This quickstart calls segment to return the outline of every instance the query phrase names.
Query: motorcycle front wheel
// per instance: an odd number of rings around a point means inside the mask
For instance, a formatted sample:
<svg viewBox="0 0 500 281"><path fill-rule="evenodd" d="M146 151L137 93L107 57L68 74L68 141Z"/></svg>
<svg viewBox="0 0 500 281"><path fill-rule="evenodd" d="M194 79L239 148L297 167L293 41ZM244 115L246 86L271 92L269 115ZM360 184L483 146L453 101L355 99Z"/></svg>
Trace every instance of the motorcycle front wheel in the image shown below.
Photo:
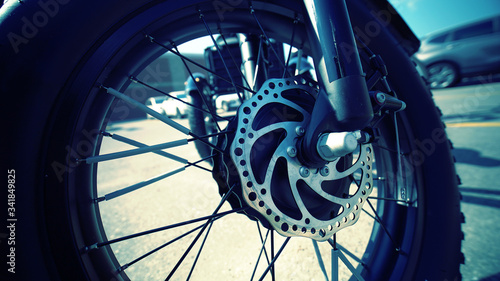
<svg viewBox="0 0 500 281"><path fill-rule="evenodd" d="M157 117L164 122L145 123L141 121L122 123L110 121L130 113L123 101L140 108L145 98L132 89L155 86L142 79L149 66L164 53L173 53L182 63L187 74L193 65L182 51L182 44L200 37L228 36L235 33L258 34L263 42L271 38L309 54L302 1L111 1L38 1L8 2L2 8L0 28L2 61L1 89L9 117L6 129L10 139L5 162L17 176L16 275L25 280L157 280L161 279L226 280L264 279L269 280L355 279L376 280L458 280L461 259L460 198L449 142L430 94L411 61L407 52L393 34L396 28L389 20L396 17L389 4L367 1L347 1L354 30L361 30L366 47L359 48L367 78L377 71L370 59L372 52L383 57L389 74L387 80L376 83L371 90L387 91L387 84L407 106L404 111L396 113L381 111L371 125L381 134L368 151L373 184L370 196L358 206L363 209L356 224L341 230L322 244L302 237L282 238L262 217L249 215L227 202L228 198L212 178L213 166L200 156L193 142L202 142L220 153L228 153L221 144L205 140L215 137L192 134L187 121L171 122L169 118ZM230 118L215 118L219 138L235 133L225 128ZM231 77L228 82L237 88L249 90L242 77ZM233 202L244 202L241 192L234 192ZM296 102L306 113L311 104ZM271 164L274 158L264 155L263 159ZM350 218L339 217L339 225ZM284 72L282 78L294 79ZM353 193L362 192L359 185ZM263 149L270 155L273 149Z"/></svg>

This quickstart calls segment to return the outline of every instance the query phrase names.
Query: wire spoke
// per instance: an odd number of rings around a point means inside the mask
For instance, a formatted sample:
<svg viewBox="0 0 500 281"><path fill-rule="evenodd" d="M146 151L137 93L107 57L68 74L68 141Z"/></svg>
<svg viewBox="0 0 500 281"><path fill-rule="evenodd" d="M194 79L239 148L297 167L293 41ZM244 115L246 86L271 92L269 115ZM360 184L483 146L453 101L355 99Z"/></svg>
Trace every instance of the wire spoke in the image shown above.
<svg viewBox="0 0 500 281"><path fill-rule="evenodd" d="M266 269L259 280L260 281L264 279L268 272L272 269L272 279L275 280L274 269L274 265L276 261L279 257L282 252L288 243L290 239L288 236L278 251L275 256L273 255L271 262ZM273 235L272 233L271 239L272 241L271 242L273 245ZM272 250L274 247L275 246L272 246ZM274 250L273 249L273 254L274 254Z"/></svg>
<svg viewBox="0 0 500 281"><path fill-rule="evenodd" d="M229 57L230 56L233 63L236 69L238 69L240 75L247 86L248 88L252 88L251 87L245 75L243 74L241 66L241 63L237 63L235 58L229 48L225 48L228 50ZM227 41L223 33L221 28L219 26L218 32L219 30L219 35L220 35L226 47L228 45Z"/></svg>
<svg viewBox="0 0 500 281"><path fill-rule="evenodd" d="M397 202L406 204L410 203L414 203L415 202L410 202L403 200L391 198L377 197L369 196L371 197L367 197L370 199L381 200Z"/></svg>
<svg viewBox="0 0 500 281"><path fill-rule="evenodd" d="M108 133L103 131L101 134L106 137L109 137L113 139L133 146L141 148L142 147L148 147L146 144L133 140L117 134ZM188 160L166 152L160 150L158 151L152 151L152 153L154 153L184 164L190 163L188 161Z"/></svg>
<svg viewBox="0 0 500 281"><path fill-rule="evenodd" d="M189 274L186 280L189 280L194 270L200 256L205 244L211 229L213 225L213 221L211 221L204 238L202 242L199 250L194 261Z"/></svg>
<svg viewBox="0 0 500 281"><path fill-rule="evenodd" d="M238 88L224 59L223 58L221 50L216 40L215 39L213 34L210 28L207 23L203 14L200 9L199 14L201 19L217 50L222 62L226 72L228 76L231 81L231 83L235 89L236 92L242 104L244 101L243 97L241 94L238 90Z"/></svg>
<svg viewBox="0 0 500 281"><path fill-rule="evenodd" d="M260 230L260 227L257 221L258 230L259 234L262 244L262 246L257 259L256 264L252 273L250 280L253 280L254 277L258 266L263 253L264 253L264 257L265 256L268 263L269 265L269 258L268 258L265 245L270 232L272 231L270 230L269 229L266 233L265 239L264 237L263 239L262 234Z"/></svg>
<svg viewBox="0 0 500 281"><path fill-rule="evenodd" d="M153 43L158 45L166 50L167 50L177 56L182 58L196 66L214 75L222 80L232 84L232 82L226 78L222 76L216 72L201 64L185 56L171 48L162 43L158 41L153 37L149 35L145 36ZM255 93L254 91L249 88L239 84L235 83L236 87L240 89L249 91L253 93Z"/></svg>
<svg viewBox="0 0 500 281"><path fill-rule="evenodd" d="M109 245L123 241L128 240L146 235L163 231L187 225L194 223L203 221L212 220L231 214L243 211L248 208L241 208L206 216L195 219L182 222L149 230L129 235L114 239L103 242L99 242L85 248L85 251L89 251L93 250Z"/></svg>
<svg viewBox="0 0 500 281"><path fill-rule="evenodd" d="M189 144L187 139L182 139L184 140L180 140L159 144L150 146L144 145L134 149L100 155L89 157L85 159L79 159L78 162L86 162L87 164L91 164L101 162L139 155L154 152L152 153L158 152L164 149L176 147Z"/></svg>
<svg viewBox="0 0 500 281"><path fill-rule="evenodd" d="M353 253L346 248L344 247L340 244L337 241L336 245L331 237L330 239L328 239L329 244L330 244L333 248L335 244L337 248L345 253L354 260L363 266L366 267L366 264L359 258Z"/></svg>
<svg viewBox="0 0 500 281"><path fill-rule="evenodd" d="M272 51L280 63L281 67L283 67L284 68L286 73L288 73L289 77L291 76L287 69L286 70L285 65L283 61L279 59L280 57L275 49L271 43L270 45L271 42L265 31L255 13L255 11L251 5L250 10L250 11L258 26L261 31L264 38L269 44L271 48Z"/></svg>
<svg viewBox="0 0 500 281"><path fill-rule="evenodd" d="M193 163L189 163L184 166L159 175L149 179L121 189L107 194L103 196L96 199L96 202L108 201L124 195L144 187L152 184L183 171L190 166L194 166L201 169L211 172L211 171L205 168L198 165L197 164L213 157L214 156L209 156L198 161Z"/></svg>
<svg viewBox="0 0 500 281"><path fill-rule="evenodd" d="M326 281L329 281L328 274L327 274L325 266L323 261L322 256L320 252L318 244L316 240L312 240L313 245L318 262L321 270L324 276Z"/></svg>
<svg viewBox="0 0 500 281"><path fill-rule="evenodd" d="M216 114L215 113L196 106L179 98L159 89L146 83L135 77L131 76L129 79L134 82L142 85L157 92L176 100L189 106L199 111L201 111L205 113L210 114L215 116L217 120L225 120L229 122L230 118L221 116Z"/></svg>
<svg viewBox="0 0 500 281"><path fill-rule="evenodd" d="M176 122L154 110L124 94L112 88L104 87L106 86L101 86L101 88L105 89L108 93L118 98L131 105L136 107L140 110L154 117L186 135L190 133L189 129Z"/></svg>
<svg viewBox="0 0 500 281"><path fill-rule="evenodd" d="M217 121L218 119L216 114L213 110L212 106L210 106L204 93L192 72L186 61L182 58L181 59L182 61L191 78L194 82L202 100L204 104L208 109L210 115L214 123L216 124L217 130L218 132L222 131ZM174 45L175 50L180 53L176 45Z"/></svg>
<svg viewBox="0 0 500 281"><path fill-rule="evenodd" d="M203 227L203 225L201 225L171 240L152 250L148 252L128 263L120 267L119 271L122 271L128 268L134 264L140 261L154 253L176 242ZM219 219L221 217L219 217L215 219Z"/></svg>
<svg viewBox="0 0 500 281"><path fill-rule="evenodd" d="M285 62L285 67L282 76L282 78L285 78L289 65L290 59L291 61L291 57L293 46L293 44L295 36L298 20L297 17L294 21L294 22L291 39L289 45L290 47L286 63ZM300 60L298 57L298 60L296 68L300 68L299 62L300 64ZM299 56L301 56L301 53L299 53Z"/></svg>
<svg viewBox="0 0 500 281"><path fill-rule="evenodd" d="M186 250L178 261L165 280L170 280L189 253L197 242L206 229L213 221L213 219L208 219L202 228ZM229 190L222 198L219 204L216 208L212 215L216 215L217 213L230 195L232 194L235 187L235 185L233 185ZM238 209L236 210L242 211L247 209L250 207L247 207Z"/></svg>
<svg viewBox="0 0 500 281"><path fill-rule="evenodd" d="M366 200L371 209L374 213L375 217L374 219L378 222L383 229L386 234L391 241L394 246L396 251L400 251L400 247L397 244L388 230L383 222L379 216L377 212L371 203L369 199ZM365 212L367 213L366 210Z"/></svg>

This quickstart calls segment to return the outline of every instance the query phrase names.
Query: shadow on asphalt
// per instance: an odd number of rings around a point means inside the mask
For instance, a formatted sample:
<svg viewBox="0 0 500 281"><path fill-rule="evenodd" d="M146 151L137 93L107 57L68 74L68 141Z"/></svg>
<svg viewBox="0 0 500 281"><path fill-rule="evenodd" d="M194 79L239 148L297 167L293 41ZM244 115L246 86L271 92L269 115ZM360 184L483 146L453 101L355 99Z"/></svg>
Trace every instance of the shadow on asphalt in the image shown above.
<svg viewBox="0 0 500 281"><path fill-rule="evenodd" d="M498 159L488 157L484 156L478 151L466 148L454 148L453 153L458 163L470 164L471 165L486 167L496 167L500 166L500 160Z"/></svg>
<svg viewBox="0 0 500 281"><path fill-rule="evenodd" d="M495 198L494 196L500 196L500 190L485 189L477 188L460 187L459 190L462 195L462 203L476 204L477 205L486 206L496 208L500 208L500 197ZM498 279L484 279L487 280L500 280L500 276L500 275L495 275Z"/></svg>
<svg viewBox="0 0 500 281"><path fill-rule="evenodd" d="M492 275L481 279L478 281L499 281L500 279L500 273L499 273Z"/></svg>

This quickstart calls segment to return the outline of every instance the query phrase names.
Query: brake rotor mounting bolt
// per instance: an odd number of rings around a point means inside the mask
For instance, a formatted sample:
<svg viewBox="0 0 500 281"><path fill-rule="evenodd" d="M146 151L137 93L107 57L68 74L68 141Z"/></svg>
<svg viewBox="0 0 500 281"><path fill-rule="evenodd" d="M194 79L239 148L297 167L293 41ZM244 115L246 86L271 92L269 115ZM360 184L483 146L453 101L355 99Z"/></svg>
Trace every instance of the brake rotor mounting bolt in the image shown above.
<svg viewBox="0 0 500 281"><path fill-rule="evenodd" d="M295 132L296 130L296 134L299 136L303 136L305 133L305 129L303 127L299 126L297 126Z"/></svg>
<svg viewBox="0 0 500 281"><path fill-rule="evenodd" d="M309 169L305 167L302 167L299 169L299 173L302 177L307 178L310 174L310 173Z"/></svg>
<svg viewBox="0 0 500 281"><path fill-rule="evenodd" d="M295 147L291 146L287 148L287 152L288 156L292 157L292 158L297 156L297 151Z"/></svg>
<svg viewBox="0 0 500 281"><path fill-rule="evenodd" d="M330 172L328 167L326 166L320 169L320 174L325 177L329 175Z"/></svg>

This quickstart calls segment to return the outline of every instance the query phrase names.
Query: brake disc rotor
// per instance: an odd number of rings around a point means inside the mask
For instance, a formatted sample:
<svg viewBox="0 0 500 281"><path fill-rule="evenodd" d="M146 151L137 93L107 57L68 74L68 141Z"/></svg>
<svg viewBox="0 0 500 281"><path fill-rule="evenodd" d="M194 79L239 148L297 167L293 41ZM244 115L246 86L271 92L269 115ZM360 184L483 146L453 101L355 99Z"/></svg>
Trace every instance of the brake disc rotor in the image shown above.
<svg viewBox="0 0 500 281"><path fill-rule="evenodd" d="M296 142L302 136L310 118L318 88L315 84L299 77L285 79L269 79L258 93L244 103L238 110L234 137L228 138L227 148L231 157L224 160L227 169L233 169L228 174L237 174L238 179L228 180L241 184L240 197L279 233L285 236L299 236L308 237L322 242L341 229L354 224L358 219L363 204L372 191L372 147L368 144L359 145L355 152L328 163L322 168L310 169L302 164L297 158Z"/></svg>

